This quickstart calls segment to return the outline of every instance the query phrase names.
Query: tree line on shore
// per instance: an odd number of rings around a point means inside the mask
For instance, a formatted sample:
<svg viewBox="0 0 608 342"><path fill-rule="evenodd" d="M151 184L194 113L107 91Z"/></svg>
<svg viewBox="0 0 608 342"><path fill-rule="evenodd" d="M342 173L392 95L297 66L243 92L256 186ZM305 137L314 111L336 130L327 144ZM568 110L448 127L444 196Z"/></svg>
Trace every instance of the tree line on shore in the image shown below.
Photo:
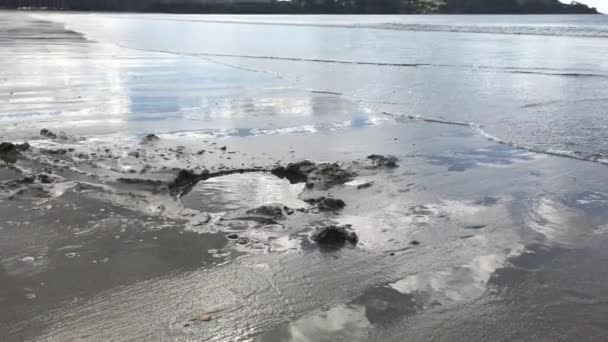
<svg viewBox="0 0 608 342"><path fill-rule="evenodd" d="M464 13L479 14L526 14L539 13L564 14L568 13L581 14L587 14L598 13L595 9L581 3L575 2L564 4L557 0L293 0L289 1L273 0L262 1L244 0L230 0L226 1L218 0L0 0L0 8L80 10L78 11L127 11L150 12L189 13L282 13L305 14L420 14L435 13L460 14Z"/></svg>

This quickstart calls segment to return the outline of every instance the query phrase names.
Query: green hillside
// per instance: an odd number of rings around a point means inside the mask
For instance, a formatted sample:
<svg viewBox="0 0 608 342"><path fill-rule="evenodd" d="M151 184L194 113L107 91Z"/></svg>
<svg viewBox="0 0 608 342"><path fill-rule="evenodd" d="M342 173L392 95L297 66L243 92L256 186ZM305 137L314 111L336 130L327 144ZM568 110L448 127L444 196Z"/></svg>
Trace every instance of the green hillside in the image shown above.
<svg viewBox="0 0 608 342"><path fill-rule="evenodd" d="M598 13L595 8L591 8L586 5L576 2L569 4L564 4L557 0L443 0L443 4L440 5L440 11L446 13L509 13L518 14L523 13L527 14L540 13L550 14L571 13Z"/></svg>

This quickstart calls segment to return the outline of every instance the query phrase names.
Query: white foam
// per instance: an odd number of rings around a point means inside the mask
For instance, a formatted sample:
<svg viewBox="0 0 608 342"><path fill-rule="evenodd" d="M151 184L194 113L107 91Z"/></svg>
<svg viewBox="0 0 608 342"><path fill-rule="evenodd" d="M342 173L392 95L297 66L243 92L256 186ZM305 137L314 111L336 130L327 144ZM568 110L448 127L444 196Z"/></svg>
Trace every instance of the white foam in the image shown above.
<svg viewBox="0 0 608 342"><path fill-rule="evenodd" d="M462 126L470 128L475 132L489 140L504 145L534 153L556 156L584 161L595 162L608 165L608 157L600 157L592 155L587 155L568 150L552 149L544 149L528 146L499 138L491 134L484 130L482 125L474 122L454 121L442 119L426 117L415 115L398 114L389 112L383 112L383 114L400 119L406 119L425 122L452 125Z"/></svg>

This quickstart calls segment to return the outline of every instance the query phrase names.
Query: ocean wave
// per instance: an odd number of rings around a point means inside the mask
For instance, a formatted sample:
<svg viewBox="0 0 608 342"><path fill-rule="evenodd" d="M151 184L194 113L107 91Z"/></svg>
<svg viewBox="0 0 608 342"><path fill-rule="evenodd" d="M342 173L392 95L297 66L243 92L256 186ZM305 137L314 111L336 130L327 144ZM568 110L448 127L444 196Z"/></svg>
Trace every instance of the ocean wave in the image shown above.
<svg viewBox="0 0 608 342"><path fill-rule="evenodd" d="M360 127L378 125L382 120L382 118L370 117L358 120L349 120L338 122L310 125L293 126L276 128L243 128L221 129L201 129L189 130L169 131L157 134L160 138L169 139L190 139L195 140L216 138L239 137L270 135L305 134L313 134L319 132L330 132Z"/></svg>
<svg viewBox="0 0 608 342"><path fill-rule="evenodd" d="M574 103L574 104L590 102L592 103L597 102L603 102L608 101L608 97L601 97L597 98L588 98L569 100L554 100L550 101L542 102L529 103L521 107L524 108L533 108L549 106L558 105L568 103Z"/></svg>
<svg viewBox="0 0 608 342"><path fill-rule="evenodd" d="M608 78L608 74L590 72L583 70L571 71L573 70L559 70L547 68L533 68L501 66L475 65L442 64L426 63L405 63L374 61L342 60L280 56L254 55L215 53L185 52L157 49L149 49L135 48L118 44L118 47L138 51L170 54L188 57L197 57L216 63L248 71L269 73L277 77L285 79L286 78L277 73L271 72L265 70L249 68L218 60L220 58L252 59L318 63L356 65L391 67L400 67L415 68L419 67L436 68L453 68L468 69L474 71L502 73L539 75L565 77L593 77Z"/></svg>
<svg viewBox="0 0 608 342"><path fill-rule="evenodd" d="M415 115L399 114L387 112L383 112L383 114L402 120L411 120L432 123L461 126L467 127L487 139L502 145L504 145L534 153L579 160L583 161L592 162L608 165L608 155L597 153L592 153L577 151L556 149L552 148L546 148L546 149L528 146L524 144L519 143L502 139L495 136L484 130L482 125L474 122L455 121L447 120L440 118L432 118Z"/></svg>
<svg viewBox="0 0 608 342"><path fill-rule="evenodd" d="M403 119L433 123L438 123L443 124L463 126L472 128L476 126L477 124L470 122L458 121L454 121L446 120L442 118L433 118L425 117L418 115L414 115L398 114L384 111L383 114L399 119L403 120Z"/></svg>
<svg viewBox="0 0 608 342"><path fill-rule="evenodd" d="M401 31L430 32L474 33L485 34L520 35L563 36L608 38L608 26L604 25L591 26L589 25L583 25L571 26L550 24L544 25L501 25L497 24L477 25L462 23L447 24L433 23L376 22L374 23L358 23L354 24L337 22L331 23L282 21L278 19L273 21L255 20L238 20L234 19L224 20L197 18L165 18L151 17L149 18L141 18L142 20L195 22L222 24L260 25L273 26L293 26L329 28L364 29L393 30Z"/></svg>
<svg viewBox="0 0 608 342"><path fill-rule="evenodd" d="M554 36L594 37L603 38L608 38L608 27L600 26L593 27L589 26L530 25L464 25L460 24L454 25L430 24L385 23L387 24L371 25L366 27L373 28L408 31L445 32L468 33L499 34L516 35L531 35Z"/></svg>
<svg viewBox="0 0 608 342"><path fill-rule="evenodd" d="M190 52L161 49L154 49L129 46L115 42L110 44L122 48L135 51L169 54L187 57L199 58L215 63L247 71L266 73L285 80L293 82L281 74L267 70L247 67L222 60L229 58L240 59L269 60L314 63L391 67L416 68L457 68L480 72L535 75L565 77L591 77L608 78L608 71L586 70L559 69L532 67L499 66L466 64L447 64L412 61L408 62L340 59L322 58L310 58L287 56L241 54L234 53L206 52ZM388 25L386 28L396 29L398 27L405 29L409 27L433 27L437 30L446 29L447 25L395 24L345 25L302 23L268 22L203 20L186 20L176 20L178 21L190 21L235 24L247 24L301 26L340 27L374 27L381 28ZM68 23L62 22L67 31L76 33L89 41L100 43L104 41L95 38L85 31L79 32ZM486 26L477 26L455 25L449 31L457 31L456 27L462 28L461 32L474 32L468 30L472 27L479 29ZM608 25L604 28L592 28L605 33L604 37L608 37ZM161 19L157 18L153 20L175 20L177 19ZM56 18L45 18L52 20L62 21ZM547 26L552 29L557 29L553 26ZM515 26L521 29L523 26ZM494 26L487 26L489 28Z"/></svg>
<svg viewBox="0 0 608 342"><path fill-rule="evenodd" d="M192 53L188 56L213 57L227 57L232 58L255 59L278 60L287 61L320 63L341 64L379 66L394 67L406 67L413 68L418 67L451 68L457 68L470 69L475 71L479 71L503 73L540 75L570 77L595 77L608 78L608 74L597 73L585 71L560 70L545 68L529 68L507 67L480 65L437 64L435 63L405 63L374 61L342 60L292 57L282 56L249 55L235 54L198 53Z"/></svg>
<svg viewBox="0 0 608 342"><path fill-rule="evenodd" d="M575 77L595 77L608 78L608 75L603 74L591 73L569 72L545 72L541 71L521 70L512 70L505 72L516 74L528 74L543 75L552 76Z"/></svg>
<svg viewBox="0 0 608 342"><path fill-rule="evenodd" d="M256 59L279 60L289 61L310 62L338 64L370 65L381 66L408 67L433 66L433 64L425 63L402 63L390 62L368 61L344 60L309 58L305 58L282 56L249 55L235 54L209 53L189 53L184 55L193 56L216 57L226 57L237 58ZM155 51L158 52L171 52L169 51Z"/></svg>

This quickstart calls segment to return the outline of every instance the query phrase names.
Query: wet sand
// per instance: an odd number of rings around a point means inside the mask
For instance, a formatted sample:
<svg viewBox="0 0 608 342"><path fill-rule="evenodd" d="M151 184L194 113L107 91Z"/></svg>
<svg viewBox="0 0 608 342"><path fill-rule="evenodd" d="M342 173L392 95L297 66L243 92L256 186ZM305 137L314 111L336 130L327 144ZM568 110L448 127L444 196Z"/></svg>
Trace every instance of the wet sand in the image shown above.
<svg viewBox="0 0 608 342"><path fill-rule="evenodd" d="M283 85L272 75L238 69L199 58L131 50L93 42L58 25L6 11L1 20L15 28L1 36L3 64L15 66L1 70L0 100L3 121L1 141L29 144L29 148L0 154L0 304L0 335L3 341L130 340L372 341L471 340L603 340L605 334L607 259L605 249L608 196L605 165L533 152L491 141L467 126L407 119L372 110L347 96ZM326 223L351 227L359 241L327 246L311 240L311 232ZM205 120L192 120L187 110L171 107L175 96L208 109ZM321 198L341 199L346 206L326 208L318 204ZM379 162L369 155L395 156L396 163ZM306 160L309 172L287 172Z"/></svg>

